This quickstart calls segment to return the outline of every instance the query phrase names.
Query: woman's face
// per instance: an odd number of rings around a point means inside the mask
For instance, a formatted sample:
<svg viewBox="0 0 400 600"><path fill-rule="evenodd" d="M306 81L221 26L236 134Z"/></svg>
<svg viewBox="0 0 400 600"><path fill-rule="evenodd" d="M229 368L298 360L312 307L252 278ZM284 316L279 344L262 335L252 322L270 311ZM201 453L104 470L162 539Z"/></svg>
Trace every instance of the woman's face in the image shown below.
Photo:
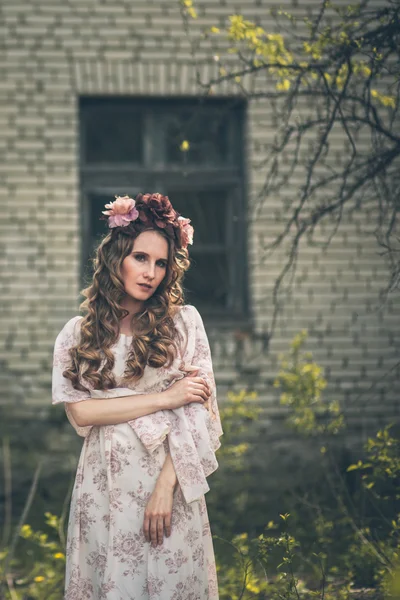
<svg viewBox="0 0 400 600"><path fill-rule="evenodd" d="M132 252L122 261L121 273L126 292L132 299L143 302L152 296L166 275L167 271L168 257L168 243L166 239L155 231L143 231L134 241Z"/></svg>

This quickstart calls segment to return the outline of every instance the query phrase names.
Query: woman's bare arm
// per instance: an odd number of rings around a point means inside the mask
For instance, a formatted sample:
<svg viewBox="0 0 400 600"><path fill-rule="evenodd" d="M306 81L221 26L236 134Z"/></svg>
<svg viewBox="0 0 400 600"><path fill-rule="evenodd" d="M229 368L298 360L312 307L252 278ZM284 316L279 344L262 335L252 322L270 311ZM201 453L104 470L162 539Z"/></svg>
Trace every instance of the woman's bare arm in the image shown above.
<svg viewBox="0 0 400 600"><path fill-rule="evenodd" d="M207 401L211 393L208 384L201 378L191 375L176 382L165 391L151 394L141 394L123 397L90 399L68 404L68 410L73 420L79 427L103 425L114 425L126 422L162 410L177 408L193 402L201 403L207 407Z"/></svg>
<svg viewBox="0 0 400 600"><path fill-rule="evenodd" d="M156 483L160 486L164 486L169 487L173 489L178 482L175 470L172 459L169 452L166 456L162 470L161 470Z"/></svg>
<svg viewBox="0 0 400 600"><path fill-rule="evenodd" d="M126 422L167 408L167 399L164 391L160 393L137 395L115 398L82 400L82 401L68 404L68 409L72 416L76 424L80 427L102 425L114 425Z"/></svg>

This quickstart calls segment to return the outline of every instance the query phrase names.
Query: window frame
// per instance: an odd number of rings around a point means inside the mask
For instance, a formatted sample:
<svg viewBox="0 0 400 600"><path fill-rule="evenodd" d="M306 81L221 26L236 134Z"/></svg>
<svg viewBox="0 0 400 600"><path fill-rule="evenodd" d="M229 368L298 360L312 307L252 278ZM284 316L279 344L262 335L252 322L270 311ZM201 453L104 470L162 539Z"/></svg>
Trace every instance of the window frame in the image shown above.
<svg viewBox="0 0 400 600"><path fill-rule="evenodd" d="M126 100L139 108L147 111L144 133L144 165L121 163L102 163L91 165L85 163L81 144L79 162L80 171L81 233L81 281L85 285L84 278L90 256L90 194L110 195L110 201L115 194L128 194L134 196L140 191L157 191L161 193L169 193L173 203L173 191L203 191L210 189L224 188L229 190L230 206L227 210L227 223L232 220L229 227L230 237L226 242L228 246L227 253L232 252L231 260L228 259L230 267L230 280L227 292L227 306L211 308L199 307L205 319L223 324L233 322L237 325L248 323L249 316L248 285L246 265L248 260L247 251L247 239L245 158L243 150L245 144L246 112L246 100L241 100L237 119L232 118L230 126L235 131L230 133L230 139L241 140L240 160L230 165L223 164L214 166L201 164L197 167L190 164L171 165L159 157L155 160L154 146L156 140L155 125L162 111L167 112L171 105L176 110L187 101L195 105L197 98L173 97L164 100L131 96ZM79 116L81 139L84 145L84 122L87 99L91 103L101 102L110 106L119 98L86 96L79 99ZM221 97L212 100L223 107L223 103L238 99ZM189 248L189 252L195 260L196 250L195 245ZM153 131L153 136L146 135L149 129Z"/></svg>

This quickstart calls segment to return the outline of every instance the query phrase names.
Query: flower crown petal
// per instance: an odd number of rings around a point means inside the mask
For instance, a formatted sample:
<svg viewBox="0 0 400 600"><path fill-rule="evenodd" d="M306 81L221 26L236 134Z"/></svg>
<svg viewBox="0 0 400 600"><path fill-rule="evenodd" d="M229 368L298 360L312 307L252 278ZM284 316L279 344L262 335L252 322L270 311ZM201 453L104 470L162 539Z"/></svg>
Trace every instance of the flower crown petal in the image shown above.
<svg viewBox="0 0 400 600"><path fill-rule="evenodd" d="M152 223L155 227L163 230L174 242L177 247L187 248L188 244L193 244L193 235L194 231L190 220L180 215L173 207L168 197L158 193L148 194L138 194L135 200L128 196L115 196L115 201L106 204L102 214L107 216L108 224L110 228L121 227L126 227L132 222L137 220L143 224Z"/></svg>

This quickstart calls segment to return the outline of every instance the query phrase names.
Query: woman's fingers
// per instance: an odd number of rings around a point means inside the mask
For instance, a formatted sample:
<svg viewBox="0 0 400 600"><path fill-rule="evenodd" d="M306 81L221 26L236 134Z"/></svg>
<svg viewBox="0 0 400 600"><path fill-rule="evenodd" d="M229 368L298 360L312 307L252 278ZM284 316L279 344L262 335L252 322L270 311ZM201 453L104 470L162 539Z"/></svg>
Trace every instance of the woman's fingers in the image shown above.
<svg viewBox="0 0 400 600"><path fill-rule="evenodd" d="M200 402L201 401L206 402L210 397L206 388L196 388L192 390L192 394L196 399L196 400Z"/></svg>
<svg viewBox="0 0 400 600"><path fill-rule="evenodd" d="M150 522L150 518L145 514L144 522L143 527L143 531L146 541L150 541L150 535L149 530Z"/></svg>
<svg viewBox="0 0 400 600"><path fill-rule="evenodd" d="M158 518L154 517L151 519L150 528L150 540L153 546L156 546L157 544L157 519Z"/></svg>
<svg viewBox="0 0 400 600"><path fill-rule="evenodd" d="M166 537L170 537L171 533L171 515L168 515L165 517L156 516L152 517L145 517L144 522L143 529L146 540L152 543L153 546L161 545L163 542L164 534L165 532Z"/></svg>
<svg viewBox="0 0 400 600"><path fill-rule="evenodd" d="M164 521L163 517L158 517L157 522L157 528L158 540L156 540L156 545L158 541L158 544L161 545L163 541L164 531Z"/></svg>
<svg viewBox="0 0 400 600"><path fill-rule="evenodd" d="M166 537L169 537L171 534L171 516L169 513L164 519L164 524Z"/></svg>
<svg viewBox="0 0 400 600"><path fill-rule="evenodd" d="M192 381L193 382L199 384L199 383L205 385L209 386L208 385L205 379L201 377L194 377L190 376L190 378Z"/></svg>
<svg viewBox="0 0 400 600"><path fill-rule="evenodd" d="M195 384L190 388L193 393L197 393L202 392L206 394L208 397L209 393L208 389L205 385Z"/></svg>
<svg viewBox="0 0 400 600"><path fill-rule="evenodd" d="M211 394L211 390L210 387L206 381L200 378L196 378L196 380L194 379L192 380L191 385L192 385L194 389L198 389L205 390L208 396L212 395Z"/></svg>

